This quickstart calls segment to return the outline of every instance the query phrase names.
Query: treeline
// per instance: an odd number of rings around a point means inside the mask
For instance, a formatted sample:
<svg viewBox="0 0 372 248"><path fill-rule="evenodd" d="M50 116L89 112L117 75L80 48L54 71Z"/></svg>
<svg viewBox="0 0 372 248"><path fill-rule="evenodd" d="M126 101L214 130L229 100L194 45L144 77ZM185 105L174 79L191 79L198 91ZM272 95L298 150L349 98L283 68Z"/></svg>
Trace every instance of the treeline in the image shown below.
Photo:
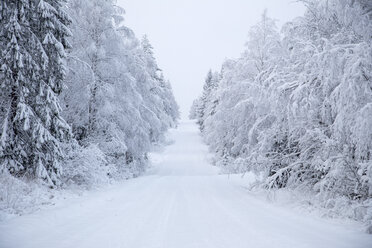
<svg viewBox="0 0 372 248"><path fill-rule="evenodd" d="M72 184L90 187L91 185L114 178L126 178L136 176L143 172L147 163L147 155L154 143L161 142L164 133L171 127L175 127L178 116L178 107L175 101L170 84L163 76L157 65L150 43L145 36L140 42L131 30L123 24L124 10L116 5L115 0L22 0L16 1L2 0L0 5L0 172L19 178L38 180L52 187Z"/></svg>
<svg viewBox="0 0 372 248"><path fill-rule="evenodd" d="M230 173L253 171L261 176L261 185L267 188L274 189L284 188L305 190L315 193L328 208L337 203L331 199L339 197L350 201L365 202L364 214L371 210L372 187L372 1L332 0L324 1L312 0L303 2L307 8L305 15L285 24L279 33L274 21L264 12L260 21L250 29L245 51L240 58L226 61L219 73L208 73L202 96L194 102L191 112L191 117L198 120L203 136L210 147L217 155L217 164Z"/></svg>

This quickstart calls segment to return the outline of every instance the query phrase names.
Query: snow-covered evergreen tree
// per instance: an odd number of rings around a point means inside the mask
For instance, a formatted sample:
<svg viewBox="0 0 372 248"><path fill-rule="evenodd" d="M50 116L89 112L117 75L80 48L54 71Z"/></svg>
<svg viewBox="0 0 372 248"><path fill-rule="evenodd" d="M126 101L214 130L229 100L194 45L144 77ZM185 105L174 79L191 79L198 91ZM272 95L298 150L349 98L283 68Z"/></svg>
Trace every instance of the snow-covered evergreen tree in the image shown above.
<svg viewBox="0 0 372 248"><path fill-rule="evenodd" d="M71 22L68 16L63 10L64 1L59 0L21 1L11 1L3 0L0 5L0 47L1 51L0 64L0 92L1 106L0 121L2 125L0 147L0 164L14 175L20 176L25 175L45 179L50 185L58 183L61 170L60 160L62 156L60 142L70 138L70 130L68 124L61 118L58 97L62 90L65 73L64 59L65 55L64 49L70 47L66 39L70 34L67 25Z"/></svg>
<svg viewBox="0 0 372 248"><path fill-rule="evenodd" d="M202 94L200 98L194 101L190 115L193 119L197 119L198 123L200 126L201 131L203 131L204 127L204 122L206 118L212 115L215 108L216 101L213 101L212 98L214 92L217 88L218 85L219 75L218 73L214 73L210 70L207 75L203 86L203 90Z"/></svg>

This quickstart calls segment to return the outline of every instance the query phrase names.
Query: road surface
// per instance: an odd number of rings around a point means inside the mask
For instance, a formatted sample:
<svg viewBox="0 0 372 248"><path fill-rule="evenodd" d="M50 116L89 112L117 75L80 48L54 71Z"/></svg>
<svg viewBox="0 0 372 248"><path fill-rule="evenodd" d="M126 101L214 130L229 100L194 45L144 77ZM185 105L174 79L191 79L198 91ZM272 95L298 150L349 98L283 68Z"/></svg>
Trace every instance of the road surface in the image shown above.
<svg viewBox="0 0 372 248"><path fill-rule="evenodd" d="M364 248L372 248L372 235L365 234L355 227L303 215L287 209L273 205L257 198L225 176L218 175L218 169L208 163L208 152L200 137L197 127L192 121L181 122L179 129L170 131L171 138L174 142L163 151L152 155L153 167L145 176L118 184L99 191L91 192L78 199L46 209L30 215L19 217L0 223L0 248L6 248L214 248Z"/></svg>

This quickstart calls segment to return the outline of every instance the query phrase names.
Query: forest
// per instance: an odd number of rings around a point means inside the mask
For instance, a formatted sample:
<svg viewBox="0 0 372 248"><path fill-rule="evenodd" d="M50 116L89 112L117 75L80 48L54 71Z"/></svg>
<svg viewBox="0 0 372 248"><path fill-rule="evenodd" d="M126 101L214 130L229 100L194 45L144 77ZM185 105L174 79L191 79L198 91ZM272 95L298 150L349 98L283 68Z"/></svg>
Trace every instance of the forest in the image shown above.
<svg viewBox="0 0 372 248"><path fill-rule="evenodd" d="M0 155L0 184L5 190L0 190L0 207L16 212L23 211L39 197L36 188L60 188L73 187L88 188L114 180L126 179L139 176L144 172L148 164L147 154L156 143L161 143L165 132L170 128L176 126L179 114L170 83L165 78L155 59L152 46L146 36L141 39L137 38L132 30L123 24L124 10L115 4L114 0L77 0L61 1L51 0L23 1L1 1L0 6ZM22 194L32 194L27 197Z"/></svg>
<svg viewBox="0 0 372 248"><path fill-rule="evenodd" d="M311 195L311 203L329 209L330 214L343 214L372 224L372 58L372 3L368 1L332 0L328 1L304 1L307 9L304 16L299 17L285 24L279 32L274 19L265 10L260 21L250 29L246 47L240 58L227 60L223 64L219 72L208 72L205 82L202 95L195 100L190 113L190 117L197 120L204 139L216 157L214 162L227 173L240 173L253 172L260 176L255 187L262 187L271 190L288 189Z"/></svg>

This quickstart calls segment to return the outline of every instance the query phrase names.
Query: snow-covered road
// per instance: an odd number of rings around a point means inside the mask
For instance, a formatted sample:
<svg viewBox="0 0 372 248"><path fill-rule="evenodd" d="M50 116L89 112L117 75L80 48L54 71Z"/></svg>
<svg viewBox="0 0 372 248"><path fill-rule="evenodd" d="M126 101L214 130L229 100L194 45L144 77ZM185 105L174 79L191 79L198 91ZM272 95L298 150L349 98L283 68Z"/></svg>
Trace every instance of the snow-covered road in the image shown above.
<svg viewBox="0 0 372 248"><path fill-rule="evenodd" d="M145 176L118 184L97 192L93 192L75 200L63 203L31 215L20 217L0 223L0 248L155 248L244 248L304 248L372 248L372 235L364 234L353 226L346 226L325 220L301 215L258 199L245 190L236 182L218 174L218 170L209 164L207 148L202 142L196 125L192 122L182 122L179 129L171 131L170 135L174 142L163 151L152 155L154 166Z"/></svg>

